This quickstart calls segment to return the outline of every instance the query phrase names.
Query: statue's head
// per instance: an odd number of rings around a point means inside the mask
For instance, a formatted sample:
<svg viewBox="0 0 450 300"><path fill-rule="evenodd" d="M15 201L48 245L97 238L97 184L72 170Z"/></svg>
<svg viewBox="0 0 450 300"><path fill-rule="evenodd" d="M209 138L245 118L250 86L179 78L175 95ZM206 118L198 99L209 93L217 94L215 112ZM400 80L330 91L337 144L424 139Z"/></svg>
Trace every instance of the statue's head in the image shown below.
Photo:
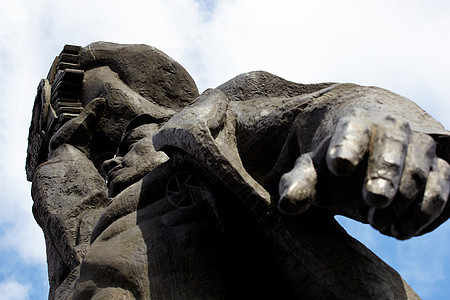
<svg viewBox="0 0 450 300"><path fill-rule="evenodd" d="M141 114L132 120L128 125L119 145L117 152L114 158L107 160L103 163L103 169L107 177L108 191L109 197L114 197L127 187L141 179L143 176L168 159L164 152L156 151L153 146L152 139L154 134L164 122L164 120L156 119L148 114Z"/></svg>
<svg viewBox="0 0 450 300"><path fill-rule="evenodd" d="M85 47L66 45L60 55L56 57L47 77L41 81L35 101L29 135L28 151L26 167L28 180L32 179L35 168L47 160L49 139L69 120L77 117L84 108L94 99L100 97L105 98L108 104L106 110L93 130L103 134L94 137L91 158L99 169L103 160L112 156L128 123L139 114L147 113L157 119L167 118L179 111L198 96L198 90L192 78L180 64L156 48L145 45L125 45L103 42L95 42Z"/></svg>
<svg viewBox="0 0 450 300"><path fill-rule="evenodd" d="M158 105L176 110L180 110L198 96L198 90L194 81L186 70L177 62L161 51L151 46L140 44L120 44L105 42L95 42L81 49L80 54L80 68L85 71L100 67L109 67L113 72L117 74L121 81L132 90L148 100ZM83 99L83 103L89 101L89 99ZM84 95L88 95L86 90Z"/></svg>

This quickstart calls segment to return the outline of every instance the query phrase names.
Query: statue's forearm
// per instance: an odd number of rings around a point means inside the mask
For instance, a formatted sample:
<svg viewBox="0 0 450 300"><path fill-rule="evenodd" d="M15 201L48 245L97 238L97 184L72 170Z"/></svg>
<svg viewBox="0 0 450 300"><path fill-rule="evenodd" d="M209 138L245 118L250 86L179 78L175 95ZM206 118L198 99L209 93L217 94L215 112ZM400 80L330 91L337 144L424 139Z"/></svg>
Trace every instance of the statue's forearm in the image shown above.
<svg viewBox="0 0 450 300"><path fill-rule="evenodd" d="M315 147L325 138L333 133L339 120L347 115L354 110L363 110L370 118L383 118L389 115L399 120L407 122L413 131L431 134L449 134L444 129L440 123L435 120L423 110L418 105L406 98L386 90L375 87L367 87L350 84L338 84L327 92L312 100L309 104L298 116L297 121L301 123L301 136L307 138L300 143L305 144L303 148L306 152L310 151Z"/></svg>
<svg viewBox="0 0 450 300"><path fill-rule="evenodd" d="M372 117L378 117L383 118L388 115L407 122L413 131L434 134L446 134L441 124L435 120L413 102L406 98L381 88L360 86L353 84L335 84L320 90L291 98L263 98L238 102L233 102L231 107L236 115L238 132L245 137L250 136L254 138L255 134L264 134L266 140L268 128L278 127L285 130L294 126L299 127L302 147L301 152L307 152L319 144L322 140L333 133L338 120L347 115L354 109L364 110ZM278 134L283 133L278 130Z"/></svg>
<svg viewBox="0 0 450 300"><path fill-rule="evenodd" d="M47 241L61 241L54 244L53 252L47 254L55 257L59 257L69 269L75 268L80 262L89 244L90 233L98 217L107 201L107 195L106 184L92 163L83 153L73 146L65 144L57 148L53 153L53 157L37 167L32 181L33 210L35 218L43 230Z"/></svg>

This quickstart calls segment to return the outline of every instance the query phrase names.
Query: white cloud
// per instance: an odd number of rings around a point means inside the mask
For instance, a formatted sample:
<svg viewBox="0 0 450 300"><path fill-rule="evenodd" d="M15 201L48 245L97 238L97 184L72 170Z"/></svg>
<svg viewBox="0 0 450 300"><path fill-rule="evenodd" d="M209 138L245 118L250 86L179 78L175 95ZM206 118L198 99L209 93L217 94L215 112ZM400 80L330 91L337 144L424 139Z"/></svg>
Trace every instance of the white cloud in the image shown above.
<svg viewBox="0 0 450 300"><path fill-rule="evenodd" d="M45 262L45 247L42 235L31 214L30 184L26 182L25 171L25 163L28 128L30 123L31 111L37 85L42 74L37 74L39 65L37 58L40 51L30 51L34 49L40 49L33 38L35 30L32 24L33 17L29 9L31 5L24 1L15 1L8 4L7 10L3 10L0 17L3 28L7 29L0 34L1 61L4 61L0 77L1 102L0 119L1 124L0 137L0 151L5 155L0 162L0 184L2 209L0 213L0 227L9 229L0 236L1 249L15 249L22 258L24 262L41 264Z"/></svg>
<svg viewBox="0 0 450 300"><path fill-rule="evenodd" d="M12 280L8 280L6 281L0 282L0 294L2 299L15 300L21 300L28 299L29 289L31 288L27 285L24 285L16 281Z"/></svg>
<svg viewBox="0 0 450 300"><path fill-rule="evenodd" d="M1 226L8 229L0 238L0 249L5 250L7 249L16 251L23 263L32 264L46 264L45 244L43 234L41 230L29 214L21 214L16 211L12 210L14 217L18 218L22 215L21 221L12 223L2 223Z"/></svg>
<svg viewBox="0 0 450 300"><path fill-rule="evenodd" d="M203 68L197 76L205 86L214 86L240 73L257 69L263 69L297 82L340 81L382 86L393 90L412 98L417 94L422 97L416 100L428 108L438 106L445 108L449 104L437 103L437 99L446 99L445 80L449 77L450 63L447 52L450 47L448 39L444 38L449 29L448 13L441 12L439 17L429 18L429 11L432 4L426 4L422 1L331 1L243 1L218 1L214 15L209 20L205 27L197 48L203 61ZM442 120L446 120L445 116L439 114L440 110L433 109L433 113Z"/></svg>

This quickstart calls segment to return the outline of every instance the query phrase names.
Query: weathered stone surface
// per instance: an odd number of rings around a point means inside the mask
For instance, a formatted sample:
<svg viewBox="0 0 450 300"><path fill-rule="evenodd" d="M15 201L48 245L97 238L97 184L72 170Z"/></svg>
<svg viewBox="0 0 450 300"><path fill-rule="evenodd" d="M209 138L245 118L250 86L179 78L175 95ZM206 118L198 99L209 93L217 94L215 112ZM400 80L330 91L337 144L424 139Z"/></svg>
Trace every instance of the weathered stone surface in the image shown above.
<svg viewBox="0 0 450 300"><path fill-rule="evenodd" d="M145 45L123 45L105 42L97 42L84 47L81 53L80 67L85 70L90 70L100 66L107 66L117 75L124 84L144 98L153 103L166 107L178 110L182 108L198 96L198 90L192 78L180 64L159 50L153 47ZM84 104L91 99L85 97L83 100Z"/></svg>
<svg viewBox="0 0 450 300"><path fill-rule="evenodd" d="M91 231L108 200L108 193L102 166L103 161L112 157L116 151L125 127L133 118L142 113L149 112L157 119L169 118L183 105L193 100L198 94L195 84L189 74L176 62L155 48L143 45L135 46L127 46L109 43L94 43L85 48L67 45L55 60L47 79L43 80L38 90L30 130L27 164L27 178L33 181L32 195L35 202L33 209L36 220L43 229L47 243L47 252L49 268L50 297L69 294L61 289L55 295L55 290L64 282L64 286L71 286L76 276L67 276L79 265L87 250ZM57 111L63 112L72 107L79 108L81 104L85 105L81 115L67 123ZM75 83L66 85L66 90L76 88L77 98L58 97L62 82ZM68 60L77 65L68 69L68 64L60 65ZM156 99L167 106L173 104L173 109L157 105ZM127 85L121 80L131 80L135 84ZM145 86L137 86L139 82L145 82ZM146 64L141 66L142 59L146 60ZM134 59L138 53L141 60ZM111 70L110 66L122 76ZM53 103L51 95L55 95Z"/></svg>
<svg viewBox="0 0 450 300"><path fill-rule="evenodd" d="M297 84L265 72L246 73L200 95L191 77L179 64L155 48L143 45L122 45L100 42L84 47L67 46L58 59L66 64L55 63L38 90L30 133L27 166L28 179L32 180L33 212L46 237L51 299L226 299L230 298L327 299L414 299L418 297L396 272L343 230L333 218L338 213L369 224L384 234L404 239L433 230L449 217L447 202L450 178L448 132L415 104L403 97L379 88L335 83ZM75 102L58 100L54 105L60 112L77 113L72 119L42 133L38 130L47 108L54 108L47 98L58 85L62 90L78 91L82 110ZM64 82L64 75L55 71L75 64L83 74L83 87ZM77 72L65 71L69 77Z"/></svg>

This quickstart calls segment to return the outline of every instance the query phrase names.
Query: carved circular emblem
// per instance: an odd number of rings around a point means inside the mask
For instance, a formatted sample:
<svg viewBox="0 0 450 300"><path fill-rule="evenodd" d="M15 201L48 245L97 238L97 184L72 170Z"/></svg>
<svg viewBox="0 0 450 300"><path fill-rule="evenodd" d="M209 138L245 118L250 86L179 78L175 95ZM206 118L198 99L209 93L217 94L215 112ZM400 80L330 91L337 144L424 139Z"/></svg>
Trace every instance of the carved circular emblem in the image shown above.
<svg viewBox="0 0 450 300"><path fill-rule="evenodd" d="M204 185L200 178L192 172L178 172L170 178L167 184L166 195L169 202L173 205L178 208L189 208L199 203L202 198L202 193L204 190Z"/></svg>

